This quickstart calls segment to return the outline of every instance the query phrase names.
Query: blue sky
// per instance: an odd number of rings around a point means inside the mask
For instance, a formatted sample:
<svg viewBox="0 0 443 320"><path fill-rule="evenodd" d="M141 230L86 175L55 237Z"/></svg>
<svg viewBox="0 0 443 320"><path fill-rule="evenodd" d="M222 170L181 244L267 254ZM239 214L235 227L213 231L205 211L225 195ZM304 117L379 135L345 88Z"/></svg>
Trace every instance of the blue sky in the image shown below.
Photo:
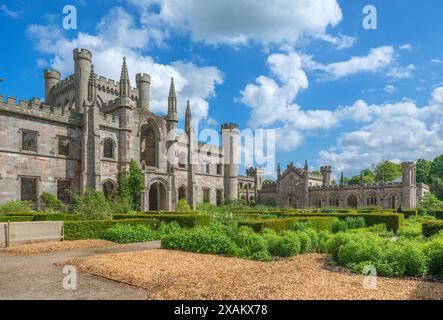
<svg viewBox="0 0 443 320"><path fill-rule="evenodd" d="M200 120L200 127L212 126L216 128L223 122L238 122L241 128L275 128L277 133L277 159L284 164L292 161L301 166L306 158L314 170L321 164L333 164L336 174L342 170L351 175L384 159L400 161L431 158L443 152L443 23L441 19L443 2L435 0L346 1L326 0L274 0L272 5L246 0L232 1L163 0L77 1L28 1L17 0L0 2L0 34L3 46L0 55L0 94L26 99L44 96L43 69L48 68L59 69L65 77L72 72L72 48L85 47L93 51L96 70L99 74L118 80L122 57L127 55L131 77L140 71L152 74L153 110L160 113L165 111L169 77L175 77L182 116L187 98L191 100L194 116ZM377 7L377 30L365 30L362 25L363 17L362 8L369 4ZM63 30L63 6L73 4L77 9L77 30Z"/></svg>

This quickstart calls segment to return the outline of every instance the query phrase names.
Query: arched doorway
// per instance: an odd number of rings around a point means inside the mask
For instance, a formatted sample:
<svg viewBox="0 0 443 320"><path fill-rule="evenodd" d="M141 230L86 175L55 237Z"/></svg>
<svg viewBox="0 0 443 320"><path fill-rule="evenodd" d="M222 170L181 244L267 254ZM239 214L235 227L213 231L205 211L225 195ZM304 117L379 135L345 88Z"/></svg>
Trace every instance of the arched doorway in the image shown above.
<svg viewBox="0 0 443 320"><path fill-rule="evenodd" d="M147 123L141 127L140 136L140 162L145 165L149 167L158 167L158 137L156 128L151 124Z"/></svg>
<svg viewBox="0 0 443 320"><path fill-rule="evenodd" d="M166 195L166 189L165 187L162 183L158 182L154 182L149 188L149 211L165 211L167 210Z"/></svg>
<svg viewBox="0 0 443 320"><path fill-rule="evenodd" d="M298 207L298 198L294 195L289 195L287 199L287 203L289 208L297 209Z"/></svg>
<svg viewBox="0 0 443 320"><path fill-rule="evenodd" d="M106 181L103 185L103 192L106 198L109 199L111 196L115 188L115 187L114 183L110 181Z"/></svg>
<svg viewBox="0 0 443 320"><path fill-rule="evenodd" d="M354 209L358 208L358 199L356 195L350 195L347 199L347 207L350 208Z"/></svg>
<svg viewBox="0 0 443 320"><path fill-rule="evenodd" d="M388 198L388 205L389 209L397 209L399 205L399 197L395 194L391 194Z"/></svg>
<svg viewBox="0 0 443 320"><path fill-rule="evenodd" d="M186 199L187 197L186 192L186 188L183 186L181 186L178 190L178 200Z"/></svg>

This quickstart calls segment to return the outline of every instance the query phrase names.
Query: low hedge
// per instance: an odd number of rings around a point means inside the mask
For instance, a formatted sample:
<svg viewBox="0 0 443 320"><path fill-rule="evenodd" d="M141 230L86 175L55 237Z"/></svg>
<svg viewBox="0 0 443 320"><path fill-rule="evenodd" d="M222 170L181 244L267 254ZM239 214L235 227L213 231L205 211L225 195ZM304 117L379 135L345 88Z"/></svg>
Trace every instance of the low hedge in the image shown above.
<svg viewBox="0 0 443 320"><path fill-rule="evenodd" d="M329 218L333 220L335 218L342 219L360 217L364 218L366 227L367 225L368 227L379 224L385 224L387 229L387 230L396 232L403 225L404 219L403 214L376 213L364 214L353 213L333 214L326 214L317 213L313 214L286 214L282 215L282 218L274 219L259 219L248 221L244 221L241 223L247 223L256 228L261 229L259 225L263 225L267 220L273 220L269 223L268 221L269 228L277 230L277 231L282 230L293 223L289 219L305 220L315 218ZM253 223L257 221L257 226ZM322 227L326 229L326 225Z"/></svg>
<svg viewBox="0 0 443 320"><path fill-rule="evenodd" d="M435 211L428 211L427 214L433 216L437 219L439 220L443 220L443 211L437 210Z"/></svg>
<svg viewBox="0 0 443 320"><path fill-rule="evenodd" d="M23 215L19 216L0 216L0 222L28 222L33 221L33 217L31 216L26 216Z"/></svg>
<svg viewBox="0 0 443 320"><path fill-rule="evenodd" d="M110 228L118 224L134 225L142 225L148 227L152 229L157 229L159 224L159 219L129 219L125 220L112 220L90 221L66 221L64 224L64 240L76 240L99 239L103 239L103 233Z"/></svg>
<svg viewBox="0 0 443 320"><path fill-rule="evenodd" d="M424 221L422 224L422 232L425 237L431 237L439 232L443 230L443 222L442 220L439 220L435 221Z"/></svg>
<svg viewBox="0 0 443 320"><path fill-rule="evenodd" d="M418 210L403 210L403 212L402 212L405 218L405 219L409 218L413 216L417 216L418 214Z"/></svg>
<svg viewBox="0 0 443 320"><path fill-rule="evenodd" d="M186 214L119 214L113 215L113 220L132 219L148 219L152 218L156 219L161 222L166 223L176 222L183 228L191 228L195 227L199 225L208 225L210 221L210 217L206 215L192 214Z"/></svg>
<svg viewBox="0 0 443 320"><path fill-rule="evenodd" d="M240 221L238 226L244 226L251 227L254 231L259 232L263 231L265 229L270 229L274 230L278 232L286 230L291 229L294 223L298 221L310 222L314 227L317 231L326 230L330 230L332 226L332 222L337 218L334 217L294 217L290 218L270 219L257 219L249 221Z"/></svg>

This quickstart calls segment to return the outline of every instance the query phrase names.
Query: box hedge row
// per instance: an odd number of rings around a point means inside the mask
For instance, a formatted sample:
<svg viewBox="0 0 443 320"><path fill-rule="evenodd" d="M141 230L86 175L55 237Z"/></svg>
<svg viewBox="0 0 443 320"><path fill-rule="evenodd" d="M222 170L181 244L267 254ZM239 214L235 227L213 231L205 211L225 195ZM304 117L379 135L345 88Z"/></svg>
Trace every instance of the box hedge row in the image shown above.
<svg viewBox="0 0 443 320"><path fill-rule="evenodd" d="M425 237L431 237L436 234L443 230L443 220L438 220L436 221L424 221L422 224L422 232Z"/></svg>
<svg viewBox="0 0 443 320"><path fill-rule="evenodd" d="M141 225L146 226L152 229L158 228L159 223L159 219L129 219L125 220L108 220L86 221L66 221L64 224L64 240L77 240L98 239L102 239L104 232L110 228L118 224L134 225Z"/></svg>
<svg viewBox="0 0 443 320"><path fill-rule="evenodd" d="M335 217L294 217L290 218L266 219L258 219L247 221L240 221L238 226L244 226L251 227L254 231L259 232L263 231L265 229L272 229L279 232L286 230L291 229L294 223L299 221L310 222L314 227L317 231L324 230L330 230Z"/></svg>
<svg viewBox="0 0 443 320"><path fill-rule="evenodd" d="M186 214L119 214L113 215L113 220L132 219L145 219L154 218L163 223L167 223L176 222L183 228L192 228L198 225L208 225L210 221L210 217L206 215L192 214Z"/></svg>
<svg viewBox="0 0 443 320"><path fill-rule="evenodd" d="M366 214L360 214L354 213L352 214L288 214L281 218L275 219L259 219L248 221L242 221L241 224L250 226L256 230L261 230L263 227L278 230L282 230L290 228L295 220L299 220L312 221L312 222L316 221L314 218L328 218L331 220L325 220L320 228L327 228L327 225L336 218L341 219L361 217L364 218L366 226L371 226L379 224L385 224L387 229L396 232L403 224L404 218L403 214L376 213ZM316 220L321 221L323 220Z"/></svg>

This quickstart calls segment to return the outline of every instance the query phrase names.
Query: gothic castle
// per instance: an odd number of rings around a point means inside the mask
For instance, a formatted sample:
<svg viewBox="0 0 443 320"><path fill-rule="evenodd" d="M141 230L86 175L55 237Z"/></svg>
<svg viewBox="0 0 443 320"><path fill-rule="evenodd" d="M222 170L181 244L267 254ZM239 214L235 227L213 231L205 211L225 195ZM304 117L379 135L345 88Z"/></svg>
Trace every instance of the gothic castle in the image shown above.
<svg viewBox="0 0 443 320"><path fill-rule="evenodd" d="M62 80L59 72L52 70L44 71L45 87L45 103L36 98L26 101L0 97L0 204L12 200L27 200L36 201L41 193L48 192L69 203L68 189L83 192L89 188L101 190L108 196L116 188L118 172L127 169L131 160L135 159L140 163L145 179L145 190L142 197L142 209L147 210L175 210L178 199L186 199L194 207L203 202L221 204L224 198L238 198L250 203L272 204L281 207L301 208L312 207L363 207L369 205L378 205L384 208L395 208L401 204L406 208L415 208L418 200L428 189L427 185L416 184L415 163L403 163L403 178L401 182L353 186L331 185L331 167L322 167L320 174L309 172L307 163L302 170L290 164L283 173L278 167L277 182L264 181L263 170L254 168L248 169L245 176L238 176L237 156L238 126L234 124L225 124L221 127L222 147L197 142L191 119L191 105L187 103L184 134L178 132L177 98L172 78L168 101L168 112L166 116L158 116L150 111L150 76L146 74L136 74L136 87L131 87L126 62L124 58L119 83L96 75L93 68L91 51L76 48L73 54L75 69L74 74Z"/></svg>

